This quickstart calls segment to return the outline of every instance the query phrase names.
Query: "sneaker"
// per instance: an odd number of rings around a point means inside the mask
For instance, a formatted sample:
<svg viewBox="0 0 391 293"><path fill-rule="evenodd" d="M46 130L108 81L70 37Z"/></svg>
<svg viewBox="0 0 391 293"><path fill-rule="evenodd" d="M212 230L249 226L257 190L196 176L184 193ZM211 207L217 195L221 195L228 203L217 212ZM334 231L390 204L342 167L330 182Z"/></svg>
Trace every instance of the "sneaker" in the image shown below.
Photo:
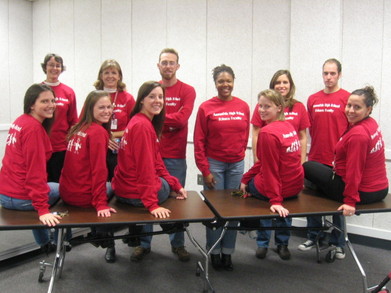
<svg viewBox="0 0 391 293"><path fill-rule="evenodd" d="M308 240L310 239L307 240L303 243L298 246L298 249L302 251L306 251L311 250L311 249L316 247L316 242L312 240Z"/></svg>
<svg viewBox="0 0 391 293"><path fill-rule="evenodd" d="M256 257L260 259L264 259L266 256L268 249L267 247L258 247L256 251Z"/></svg>
<svg viewBox="0 0 391 293"><path fill-rule="evenodd" d="M108 248L107 249L105 255L105 259L107 263L114 263L116 260L116 252L115 247L110 247Z"/></svg>
<svg viewBox="0 0 391 293"><path fill-rule="evenodd" d="M183 262L186 262L190 260L190 255L188 251L186 250L184 246L180 246L182 247L171 247L172 252L177 255L179 260Z"/></svg>
<svg viewBox="0 0 391 293"><path fill-rule="evenodd" d="M151 249L152 248L146 248L139 246L135 248L130 258L130 259L132 262L136 262L141 261L144 257L146 255L150 253Z"/></svg>
<svg viewBox="0 0 391 293"><path fill-rule="evenodd" d="M290 252L287 245L278 245L277 248L277 252L282 260L289 260L291 256Z"/></svg>
<svg viewBox="0 0 391 293"><path fill-rule="evenodd" d="M344 248L342 247L337 247L335 248L336 252L335 250L335 255L336 259L337 259L341 260L345 258L346 255L345 254Z"/></svg>

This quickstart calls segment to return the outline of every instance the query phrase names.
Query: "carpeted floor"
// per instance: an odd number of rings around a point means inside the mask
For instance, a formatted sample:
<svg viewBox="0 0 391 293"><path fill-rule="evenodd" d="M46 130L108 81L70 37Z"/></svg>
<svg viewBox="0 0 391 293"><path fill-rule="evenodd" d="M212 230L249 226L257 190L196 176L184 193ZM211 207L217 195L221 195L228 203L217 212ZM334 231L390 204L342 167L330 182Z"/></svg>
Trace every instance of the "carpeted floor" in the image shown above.
<svg viewBox="0 0 391 293"><path fill-rule="evenodd" d="M88 244L77 245L66 256L62 277L57 281L54 289L55 293L76 292L93 292L97 293L120 292L203 292L203 280L195 275L197 261L202 259L201 255L188 239L186 239L187 248L191 254L191 261L182 264L171 251L167 234L153 237L152 251L141 263L132 263L129 259L132 248L127 247L121 240L117 240L117 263L107 264L104 259L104 250ZM333 263L327 263L324 259L326 253L322 253L322 262L317 264L315 250L304 252L298 251L297 246L305 239L298 236L292 236L289 245L292 255L292 259L288 261L281 260L271 247L265 260L260 260L255 257L255 240L251 239L246 235L238 234L236 251L233 256L234 272L223 271L219 272L210 269L210 280L216 292L262 292L275 293L286 292L290 293L323 292L364 292L363 282L359 271L350 252L347 251L345 260L337 260ZM0 292L5 293L26 292L31 293L46 292L49 282L38 283L39 263L45 256L42 254L0 263ZM391 250L375 248L357 244L352 244L367 274L369 286L380 282L391 269ZM190 229L199 243L205 243L205 228L199 224L191 224ZM53 259L54 253L47 258L48 262ZM45 274L46 280L50 274L50 268Z"/></svg>

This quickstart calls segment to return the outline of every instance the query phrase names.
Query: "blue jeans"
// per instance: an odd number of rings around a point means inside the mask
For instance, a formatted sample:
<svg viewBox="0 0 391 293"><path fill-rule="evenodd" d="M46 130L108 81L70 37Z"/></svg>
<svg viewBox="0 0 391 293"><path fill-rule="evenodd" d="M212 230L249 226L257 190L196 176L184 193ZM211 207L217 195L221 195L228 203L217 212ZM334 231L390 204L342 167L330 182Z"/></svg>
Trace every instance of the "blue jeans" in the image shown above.
<svg viewBox="0 0 391 293"><path fill-rule="evenodd" d="M114 192L111 185L111 182L106 182L106 190L107 200L110 201L114 194Z"/></svg>
<svg viewBox="0 0 391 293"><path fill-rule="evenodd" d="M241 180L244 170L244 160L234 163L227 163L208 158L209 166L210 171L213 175L216 182L214 189L216 190L233 189L239 189ZM218 254L222 253L227 254L231 254L234 252L236 240L237 232L236 230L227 230L221 241L218 243L211 253L214 254ZM210 228L206 227L206 248L209 250L216 242L220 236L222 232L222 228L220 228L213 230ZM238 221L230 221L228 226L233 227L238 227ZM208 190L208 188L205 184L203 189Z"/></svg>
<svg viewBox="0 0 391 293"><path fill-rule="evenodd" d="M170 174L178 179L183 187L185 186L186 177L187 169L186 159L163 158L166 168ZM184 246L185 242L184 232L179 232L175 233L169 234L169 238L171 243L171 246L176 248Z"/></svg>
<svg viewBox="0 0 391 293"><path fill-rule="evenodd" d="M345 245L345 240L344 233L341 232L334 228L331 232L329 241L329 245L334 245L338 247L344 247ZM307 227L321 227L322 225L322 217L320 216L310 216L312 217L307 217ZM314 230L309 229L307 234L307 238L313 241L315 241L319 233L321 233L319 237L320 239L324 238L324 231ZM338 227L343 227L344 221L344 217L341 215L334 215L332 216L333 222L333 224Z"/></svg>
<svg viewBox="0 0 391 293"><path fill-rule="evenodd" d="M282 245L288 245L289 239L291 234L289 229L285 230L274 230L275 243L277 246ZM269 244L272 230L258 230L257 233L257 238L256 242L258 247L269 247ZM292 218L284 218L280 217L275 220L275 227L285 227L289 228L292 224ZM261 226L264 227L271 227L273 226L271 218L264 220L260 220Z"/></svg>
<svg viewBox="0 0 391 293"><path fill-rule="evenodd" d="M35 209L32 204L32 200L25 200L13 198L6 195L0 194L0 204L3 208L15 210L19 210L30 211ZM40 246L44 245L51 241L50 236L50 229L34 229L32 230L36 243ZM50 189L48 196L48 203L50 206L57 202L59 198L59 183L49 182L48 185Z"/></svg>
<svg viewBox="0 0 391 293"><path fill-rule="evenodd" d="M178 179L183 187L185 186L186 177L187 173L187 168L186 159L180 159L164 158L163 160L166 168L170 174Z"/></svg>
<svg viewBox="0 0 391 293"><path fill-rule="evenodd" d="M258 230L257 233L257 247L269 247L269 244L271 236L272 230ZM274 230L275 244L278 245L288 245L289 241L290 235L291 234L289 229L285 230ZM251 179L248 185L248 189L251 194L256 198L269 202L269 198L268 198L261 194L259 192L256 188L254 183L254 179ZM275 227L285 227L289 228L292 224L292 218L286 218L278 217L275 221ZM264 220L260 220L261 227L272 227L272 219L266 219Z"/></svg>
<svg viewBox="0 0 391 293"><path fill-rule="evenodd" d="M158 193L158 203L160 204L167 200L169 196L171 190L169 185L166 180L160 177L160 179L162 183L161 187ZM135 199L125 198L117 196L117 199L121 202L135 206L143 207L144 206L141 200L139 199ZM151 247L152 235L148 235L150 236L146 236L140 237L141 247L145 248L149 248ZM142 233L152 233L153 231L153 225L151 224L147 224L142 226Z"/></svg>

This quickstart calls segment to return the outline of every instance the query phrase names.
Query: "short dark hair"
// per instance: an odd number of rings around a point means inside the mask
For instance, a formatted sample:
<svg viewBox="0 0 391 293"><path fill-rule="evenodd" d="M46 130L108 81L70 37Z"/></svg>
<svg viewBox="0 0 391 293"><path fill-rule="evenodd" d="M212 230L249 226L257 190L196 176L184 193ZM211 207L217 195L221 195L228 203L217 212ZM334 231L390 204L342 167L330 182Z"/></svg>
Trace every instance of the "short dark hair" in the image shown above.
<svg viewBox="0 0 391 293"><path fill-rule="evenodd" d="M220 64L222 65L215 67L212 71L214 81L216 82L217 79L220 73L225 72L229 73L232 77L234 79L235 79L235 75L231 67L228 66L224 64Z"/></svg>
<svg viewBox="0 0 391 293"><path fill-rule="evenodd" d="M159 61L160 63L161 55L165 53L170 53L176 55L177 59L177 63L179 63L179 55L177 51L175 49L171 48L165 48L160 52L159 57Z"/></svg>
<svg viewBox="0 0 391 293"><path fill-rule="evenodd" d="M50 53L45 56L43 63L41 63L41 66L45 74L47 74L47 69L46 71L47 64L52 57L54 57L55 61L61 64L61 72L65 71L66 69L65 65L63 63L63 59L62 57L58 55L53 53Z"/></svg>
<svg viewBox="0 0 391 293"><path fill-rule="evenodd" d="M331 59L327 59L323 64L322 68L324 68L325 64L328 63L334 63L337 67L338 74L339 72L340 74L342 70L342 66L341 64L339 60L338 62L338 60L334 58L329 58Z"/></svg>

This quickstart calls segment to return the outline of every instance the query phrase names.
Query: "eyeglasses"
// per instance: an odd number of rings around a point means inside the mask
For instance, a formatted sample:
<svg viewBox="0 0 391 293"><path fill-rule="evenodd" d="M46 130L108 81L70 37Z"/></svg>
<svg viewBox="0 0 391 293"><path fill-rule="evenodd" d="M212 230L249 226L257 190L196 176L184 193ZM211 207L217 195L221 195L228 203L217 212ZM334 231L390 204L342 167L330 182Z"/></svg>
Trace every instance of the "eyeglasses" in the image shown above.
<svg viewBox="0 0 391 293"><path fill-rule="evenodd" d="M61 68L62 67L61 64L47 64L48 67L53 68Z"/></svg>
<svg viewBox="0 0 391 293"><path fill-rule="evenodd" d="M178 64L174 61L168 61L170 62L166 61L162 61L161 63L160 61L160 65L164 67L173 66L177 65Z"/></svg>

